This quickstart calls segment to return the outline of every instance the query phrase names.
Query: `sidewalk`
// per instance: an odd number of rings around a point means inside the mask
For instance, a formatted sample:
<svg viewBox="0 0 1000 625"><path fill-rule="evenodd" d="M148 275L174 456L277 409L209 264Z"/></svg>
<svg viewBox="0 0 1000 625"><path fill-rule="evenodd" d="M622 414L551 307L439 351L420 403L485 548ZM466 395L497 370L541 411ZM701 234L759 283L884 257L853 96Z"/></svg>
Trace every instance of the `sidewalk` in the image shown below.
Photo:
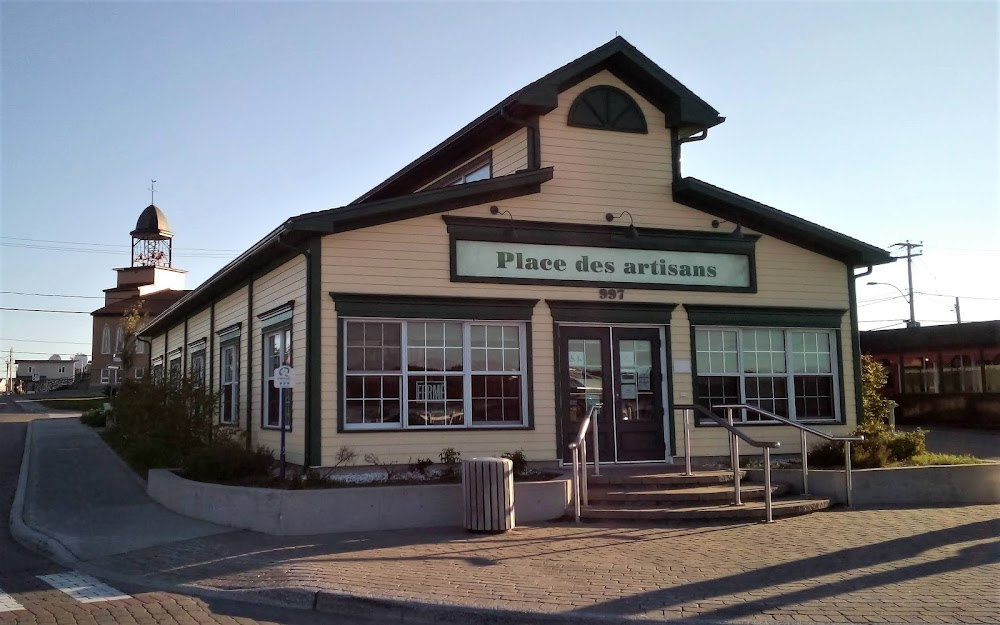
<svg viewBox="0 0 1000 625"><path fill-rule="evenodd" d="M454 529L400 531L301 537L276 537L227 529L173 515L145 499L136 480L91 431L73 421L32 423L25 453L47 461L26 463L24 515L30 530L55 538L87 569L112 580L123 579L164 588L213 591L344 614L366 614L382 621L456 623L606 623L687 620L710 623L997 623L1000 619L1000 505L946 508L838 510L780 521L774 524L625 526L596 524L540 524L500 535L477 535ZM81 509L87 513L85 523L66 522Z"/></svg>

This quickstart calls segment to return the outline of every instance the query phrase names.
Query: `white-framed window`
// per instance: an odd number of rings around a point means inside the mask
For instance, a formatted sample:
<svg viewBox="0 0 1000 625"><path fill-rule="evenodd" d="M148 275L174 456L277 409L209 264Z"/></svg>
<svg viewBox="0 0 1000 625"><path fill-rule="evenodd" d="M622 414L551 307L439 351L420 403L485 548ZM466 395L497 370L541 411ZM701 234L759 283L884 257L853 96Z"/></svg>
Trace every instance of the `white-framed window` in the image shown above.
<svg viewBox="0 0 1000 625"><path fill-rule="evenodd" d="M110 371L106 368L101 368L100 380L102 384L106 384L110 383Z"/></svg>
<svg viewBox="0 0 1000 625"><path fill-rule="evenodd" d="M58 370L58 373L63 374L67 371L66 370L65 366L60 366Z"/></svg>
<svg viewBox="0 0 1000 625"><path fill-rule="evenodd" d="M291 430L292 389L280 389L275 387L275 374L278 368L284 365L292 365L291 325L284 325L265 330L263 336L263 364L262 371L264 379L264 398L262 416L262 427L280 429L283 415L284 427L287 431Z"/></svg>
<svg viewBox="0 0 1000 625"><path fill-rule="evenodd" d="M444 186L453 186L491 178L492 168L491 163L487 163L473 170L455 177L447 182Z"/></svg>
<svg viewBox="0 0 1000 625"><path fill-rule="evenodd" d="M111 332L109 324L105 324L102 329L101 350L101 354L111 354Z"/></svg>
<svg viewBox="0 0 1000 625"><path fill-rule="evenodd" d="M33 366L29 366L28 368L28 372L29 374L34 372L34 370Z"/></svg>
<svg viewBox="0 0 1000 625"><path fill-rule="evenodd" d="M342 403L345 429L431 429L442 427L520 427L527 423L526 328L525 323L446 320L387 320L366 318L344 320L344 361Z"/></svg>
<svg viewBox="0 0 1000 625"><path fill-rule="evenodd" d="M220 413L219 417L220 423L232 425L238 423L240 362L239 345L239 339L224 343L220 347Z"/></svg>
<svg viewBox="0 0 1000 625"><path fill-rule="evenodd" d="M838 420L841 413L836 332L832 330L809 329L716 327L695 327L696 387L697 402L707 407L730 403L747 403L793 420L822 422ZM737 414L733 416L743 421L763 420L758 414ZM718 409L719 416L725 416L724 411Z"/></svg>
<svg viewBox="0 0 1000 625"><path fill-rule="evenodd" d="M123 351L125 344L125 332L123 327L119 326L116 331L115 352L119 353Z"/></svg>
<svg viewBox="0 0 1000 625"><path fill-rule="evenodd" d="M134 379L138 380L143 378L144 374L144 368L140 367L136 367L135 369L134 367Z"/></svg>

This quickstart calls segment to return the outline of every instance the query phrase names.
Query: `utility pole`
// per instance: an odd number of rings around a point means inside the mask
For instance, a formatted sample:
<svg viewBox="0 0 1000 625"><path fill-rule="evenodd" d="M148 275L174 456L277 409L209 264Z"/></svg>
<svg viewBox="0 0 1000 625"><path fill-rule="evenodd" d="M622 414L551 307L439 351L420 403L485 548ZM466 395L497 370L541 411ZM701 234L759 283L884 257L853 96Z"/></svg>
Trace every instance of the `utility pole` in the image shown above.
<svg viewBox="0 0 1000 625"><path fill-rule="evenodd" d="M913 254L913 251L923 247L922 243L910 243L908 239L905 243L895 243L892 247L906 248L906 255L896 258L907 258L907 264L909 295L910 317L907 323L907 327L911 328L920 326L915 319L914 294L913 289L912 259L922 255L922 253Z"/></svg>
<svg viewBox="0 0 1000 625"><path fill-rule="evenodd" d="M954 308L956 315L958 324L962 323L961 317L960 304L960 299L956 295L955 300L955 308Z"/></svg>

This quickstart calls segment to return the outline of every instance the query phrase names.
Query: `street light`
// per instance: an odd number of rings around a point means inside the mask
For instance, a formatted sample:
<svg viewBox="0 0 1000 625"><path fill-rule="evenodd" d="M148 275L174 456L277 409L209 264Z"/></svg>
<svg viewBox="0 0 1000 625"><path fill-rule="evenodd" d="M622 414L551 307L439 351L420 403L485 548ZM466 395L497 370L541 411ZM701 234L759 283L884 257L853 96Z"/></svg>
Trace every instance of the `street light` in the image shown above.
<svg viewBox="0 0 1000 625"><path fill-rule="evenodd" d="M910 312L910 317L905 326L909 328L919 327L919 323L915 321L914 303L912 291L909 297L898 287L890 283L870 281L866 285L882 285L889 286L897 290L902 298L909 304Z"/></svg>

